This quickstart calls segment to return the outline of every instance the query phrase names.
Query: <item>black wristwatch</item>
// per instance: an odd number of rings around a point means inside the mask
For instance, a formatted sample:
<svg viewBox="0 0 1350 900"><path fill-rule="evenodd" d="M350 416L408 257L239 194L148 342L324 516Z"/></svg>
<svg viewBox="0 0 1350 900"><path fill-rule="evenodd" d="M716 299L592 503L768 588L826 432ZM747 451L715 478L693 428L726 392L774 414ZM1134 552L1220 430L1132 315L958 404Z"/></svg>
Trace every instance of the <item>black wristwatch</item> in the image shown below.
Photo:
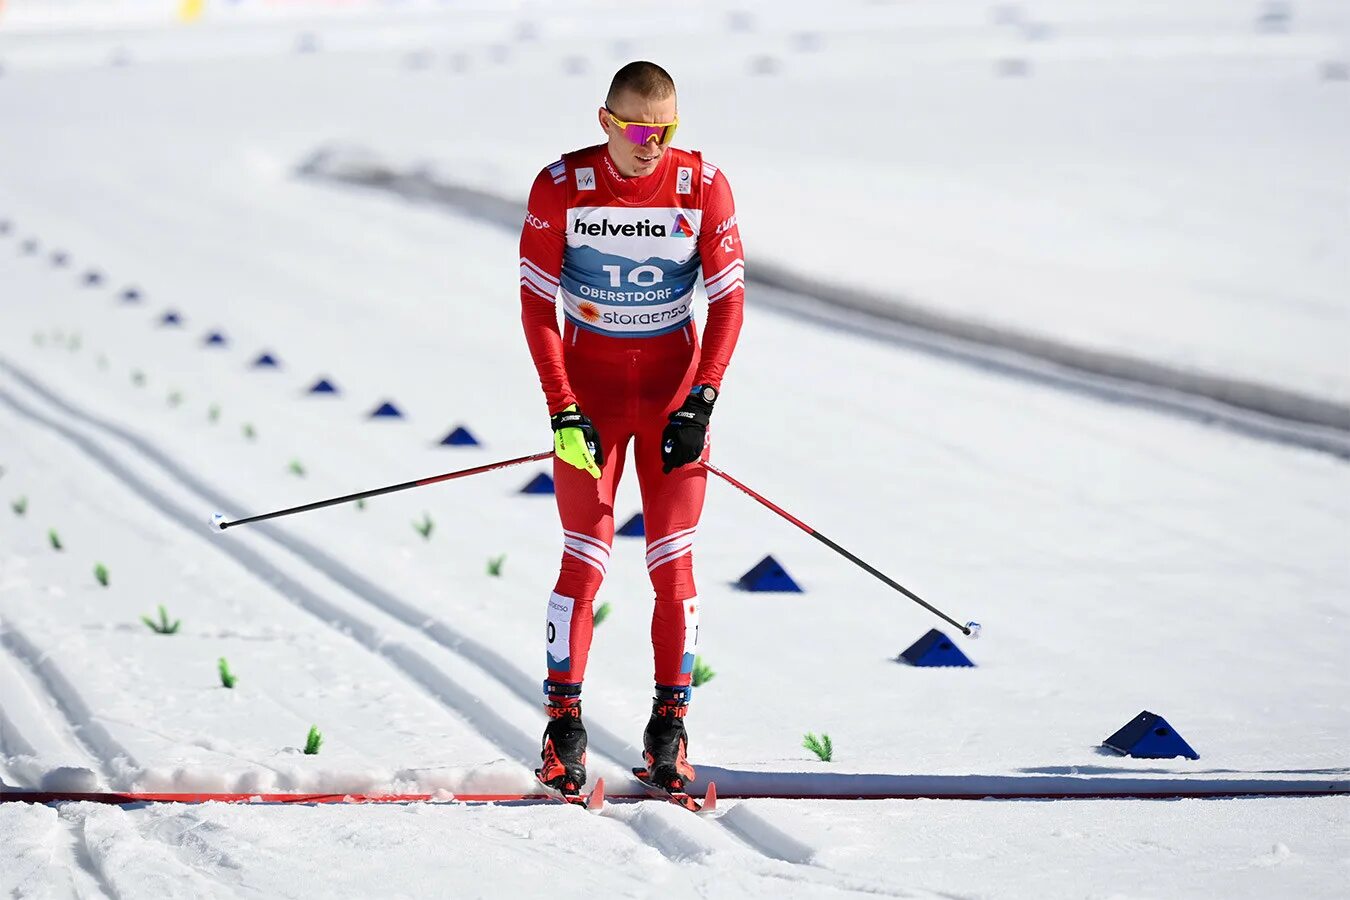
<svg viewBox="0 0 1350 900"><path fill-rule="evenodd" d="M717 398L718 394L717 390L711 385L700 385L694 387L691 391L691 396L695 396L711 406Z"/></svg>

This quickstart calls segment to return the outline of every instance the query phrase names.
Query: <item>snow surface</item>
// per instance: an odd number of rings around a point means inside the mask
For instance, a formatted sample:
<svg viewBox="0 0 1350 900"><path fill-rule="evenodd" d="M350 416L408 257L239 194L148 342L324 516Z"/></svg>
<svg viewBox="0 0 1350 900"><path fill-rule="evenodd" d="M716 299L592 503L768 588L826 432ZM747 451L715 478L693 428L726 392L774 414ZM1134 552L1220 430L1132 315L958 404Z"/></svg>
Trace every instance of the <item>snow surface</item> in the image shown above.
<svg viewBox="0 0 1350 900"><path fill-rule="evenodd" d="M584 101L619 57L669 50L679 62L689 140L730 171L752 249L843 280L838 246L819 240L821 214L875 227L884 186L821 168L823 125L763 144L793 82L745 78L758 47L820 17L739 31L718 6L694 5L684 17L607 9L604 18L549 14L528 43L512 17L480 17L472 32L344 32L302 56L287 30L193 32L192 55L161 32L0 41L0 121L21 123L21 139L0 142L0 338L0 780L55 790L527 792L538 748L542 611L560 551L551 498L518 495L530 466L214 535L205 524L214 510L233 517L547 448L543 406L518 326L515 238L433 209L293 178L296 164L335 138L451 168L460 180L525 185L552 153L592 140ZM727 786L924 775L960 784L1190 780L1345 782L1350 724L1345 662L1350 646L1350 476L1343 461L979 371L756 310L752 303L715 426L718 463L958 618L984 622L973 670L913 670L893 658L936 621L723 484L712 483L696 556L705 611L701 652L716 671L690 716L694 758ZM1334 219L1337 123L1321 103L1345 87L1313 80L1233 114L1265 141L1233 153L1304 159L1309 193L1278 190L1203 152L1228 141L1214 121L1194 121L1193 144L1149 133L1112 145L1143 107L1183 119L1198 97L1168 87L1183 69L1232 100L1265 74L1278 83L1323 48L1316 15L1270 44L1213 39L1214 4L1195 6L1192 41L1160 41L1153 15L1134 31L1117 4L1075 22L1100 44L1051 42L1078 71L1014 81L989 76L991 11L982 5L849 6L811 60L806 120L872 77L865 66L888 46L887 17L911 15L911 104L958 118L892 150L931 154L930 168L904 167L917 235L962 234L961 264L927 301L954 304L993 284L1023 325L1108 334L1107 317L1132 320L1142 346L1340 396L1343 255ZM1350 870L1350 799L1324 798L1159 802L726 801L713 821L655 804L614 804L599 818L545 803L365 807L0 805L0 888L34 896L544 894L562 865L599 895L1341 896ZM593 772L621 791L650 697L649 590L638 541L620 541L602 597L614 610L598 631L586 690ZM1165 214L1123 245L1103 238L1115 169L1064 199L1061 162L1091 137L1123 167L1158 165L1184 197L1214 200L1215 251ZM1019 130L1004 92L1017 85L1044 115L1120 86L1111 71L1149 38L1175 50L1145 58L1149 98L1091 107L1113 126ZM1005 221L960 214L994 202L994 181L1016 194L1061 198L1091 263L1033 262L1062 232L1026 227L1010 245ZM1121 303L1133 254L1169 257L1144 288L1214 277L1207 314L1240 318L1243 330L1160 326L1196 299ZM1144 707L1165 715L1201 754L1199 762L1120 760L1097 744ZM802 596L742 594L729 584L770 551L807 587ZM977 164L991 134L1005 135L1024 163L1015 173ZM802 732L825 730L838 750L828 765L800 748ZM1115 297L1090 315L1074 313L1075 283ZM162 603L183 629L165 637L139 623ZM656 43L638 36L656 20L702 41ZM529 133L500 128L491 112L531 108ZM436 445L458 423L485 441L479 450ZM939 266L914 243L904 269L915 280ZM372 424L365 414L390 399L408 418ZM1260 258L1229 238L1280 235ZM1233 283L1279 288L1243 307ZM311 723L326 737L317 757L299 752ZM342 389L336 398L304 393L322 375ZM240 678L232 692L216 681L222 655ZM631 478L620 491L619 516L638 509ZM590 71L561 79L566 57L581 54ZM968 79L955 105L949 75L965 65ZM426 541L410 525L427 512L436 526ZM802 435L802 407L828 427ZM280 358L278 370L249 365L264 350ZM1246 215L1278 194L1272 219ZM489 577L485 561L503 552L503 576ZM104 66L115 43L132 64ZM1275 130L1263 116L1310 122ZM185 324L157 324L170 307Z"/></svg>
<svg viewBox="0 0 1350 900"><path fill-rule="evenodd" d="M564 864L575 889L597 897L962 896L1093 897L1314 897L1339 895L1345 872L1343 800L1311 800L1035 803L911 801L838 807L803 801L744 801L713 825L668 806L615 807L610 815L592 817L554 805L465 806L421 804L404 807L151 806L128 810L78 803L56 808L10 804L0 821L0 865L6 887L30 896L61 896L83 889L86 896L413 896L446 895L478 898L554 895L549 886ZM937 893L913 885L941 886Z"/></svg>

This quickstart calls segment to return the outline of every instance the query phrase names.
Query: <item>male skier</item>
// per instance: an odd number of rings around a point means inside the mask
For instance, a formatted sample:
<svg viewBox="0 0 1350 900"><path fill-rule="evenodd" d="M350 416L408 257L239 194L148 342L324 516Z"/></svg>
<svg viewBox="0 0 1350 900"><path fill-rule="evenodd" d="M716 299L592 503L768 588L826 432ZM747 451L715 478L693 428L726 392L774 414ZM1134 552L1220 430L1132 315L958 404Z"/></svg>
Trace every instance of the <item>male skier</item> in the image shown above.
<svg viewBox="0 0 1350 900"><path fill-rule="evenodd" d="M523 327L551 415L555 444L554 476L564 544L560 573L547 610L548 674L543 686L549 721L542 740L540 782L573 796L586 781L586 734L579 700L593 629L593 601L605 574L614 535L613 501L630 443L643 501L649 575L656 596L652 621L655 697L643 744L648 779L665 790L680 791L696 776L688 762L685 726L700 613L690 554L706 488L705 452L709 419L741 327L744 288L742 251L727 177L698 153L669 146L678 122L675 86L668 72L652 63L639 60L618 70L597 116L607 142L567 154L540 172L532 187L521 238L520 279ZM701 270L709 303L702 348L691 315L694 287ZM556 297L562 297L565 326L559 331Z"/></svg>

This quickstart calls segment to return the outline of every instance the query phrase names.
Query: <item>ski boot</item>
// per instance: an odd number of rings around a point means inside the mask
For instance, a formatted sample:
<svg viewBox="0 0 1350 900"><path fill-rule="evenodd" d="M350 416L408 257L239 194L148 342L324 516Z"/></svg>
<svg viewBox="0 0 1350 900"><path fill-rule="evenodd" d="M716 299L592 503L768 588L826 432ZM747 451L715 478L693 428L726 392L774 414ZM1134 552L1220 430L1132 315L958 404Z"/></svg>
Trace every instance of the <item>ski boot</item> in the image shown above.
<svg viewBox="0 0 1350 900"><path fill-rule="evenodd" d="M576 798L587 779L586 770L587 733L582 720L578 685L577 690L564 695L559 692L549 691L549 702L545 708L549 718L542 740L541 759L543 764L535 772L540 783L557 791L567 798Z"/></svg>
<svg viewBox="0 0 1350 900"><path fill-rule="evenodd" d="M650 718L643 735L643 755L646 767L644 780L670 793L684 793L687 784L696 778L695 770L687 760L687 737L684 724L691 692L689 687L668 687L658 685Z"/></svg>

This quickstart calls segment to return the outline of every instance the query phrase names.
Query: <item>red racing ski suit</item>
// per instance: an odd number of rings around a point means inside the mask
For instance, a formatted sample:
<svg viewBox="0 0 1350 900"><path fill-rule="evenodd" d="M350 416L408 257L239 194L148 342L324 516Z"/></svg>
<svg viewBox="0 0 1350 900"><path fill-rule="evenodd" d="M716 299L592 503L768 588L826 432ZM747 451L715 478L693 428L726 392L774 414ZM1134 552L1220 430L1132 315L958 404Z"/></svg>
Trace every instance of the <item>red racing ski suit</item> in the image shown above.
<svg viewBox="0 0 1350 900"><path fill-rule="evenodd" d="M522 323L551 415L575 402L595 425L604 454L600 480L554 457L556 497L564 535L561 570L547 608L548 681L580 688L593 632L593 601L605 575L615 530L613 502L630 443L642 496L649 574L656 597L651 626L655 683L667 686L689 686L698 633L699 603L692 573L692 546L704 499L707 470L690 464L663 474L660 444L670 413L684 402L693 384L719 387L742 325L744 266L732 195L725 176L698 153L668 148L655 172L637 179L621 176L603 144L568 154L539 173L532 187L520 243ZM698 275L702 274L709 303L704 344L700 346L691 312ZM563 300L565 326L560 332L556 308L557 297Z"/></svg>

